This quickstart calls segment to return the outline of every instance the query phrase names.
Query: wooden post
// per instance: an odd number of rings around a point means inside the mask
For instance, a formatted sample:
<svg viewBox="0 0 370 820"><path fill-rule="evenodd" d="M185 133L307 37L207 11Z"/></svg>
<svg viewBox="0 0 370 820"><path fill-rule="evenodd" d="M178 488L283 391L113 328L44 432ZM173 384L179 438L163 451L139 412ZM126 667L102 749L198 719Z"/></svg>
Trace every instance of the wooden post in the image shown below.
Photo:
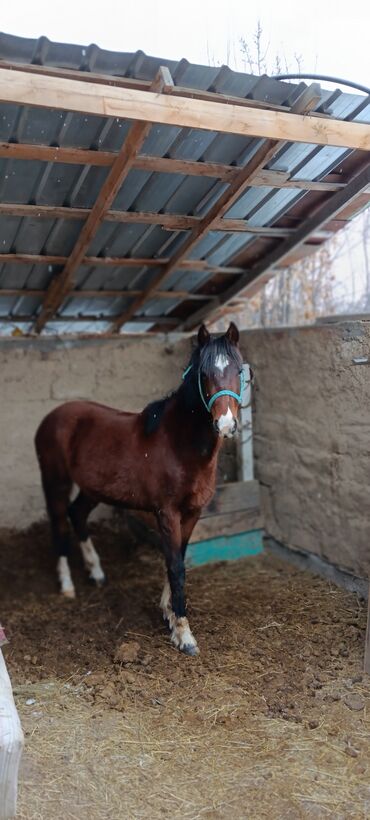
<svg viewBox="0 0 370 820"><path fill-rule="evenodd" d="M251 394L250 373L250 369L248 364L244 364L244 368L246 383L246 387L243 398L243 402L241 410L241 426L240 437L238 445L238 464L239 480L244 482L254 480L254 474L253 452L252 429L252 409L251 402L252 398Z"/></svg>
<svg viewBox="0 0 370 820"><path fill-rule="evenodd" d="M364 670L366 674L370 674L370 584L369 586L368 607L367 624L365 644Z"/></svg>
<svg viewBox="0 0 370 820"><path fill-rule="evenodd" d="M16 812L18 781L18 771L24 743L24 738L19 718L14 701L11 684L4 658L0 648L0 820L9 820L15 817Z"/></svg>

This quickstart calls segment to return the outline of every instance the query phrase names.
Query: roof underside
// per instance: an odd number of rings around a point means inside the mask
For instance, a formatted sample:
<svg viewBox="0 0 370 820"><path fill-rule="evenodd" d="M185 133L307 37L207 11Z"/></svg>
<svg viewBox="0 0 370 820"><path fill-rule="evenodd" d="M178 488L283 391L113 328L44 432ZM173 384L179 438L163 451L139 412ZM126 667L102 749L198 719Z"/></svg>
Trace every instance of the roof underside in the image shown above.
<svg viewBox="0 0 370 820"><path fill-rule="evenodd" d="M143 125L121 118L31 106L9 101L0 103L0 334L12 333L15 324L24 332L69 333L135 332L191 329L201 318L216 316L222 305L252 294L268 280L275 270L309 254L370 201L369 152L313 143L277 141L167 124ZM225 67L206 67L148 57L142 52L123 54L104 51L94 45L87 48L0 35L0 89L4 71L11 66L45 75L63 69L58 76L107 83L113 76L118 84L146 91L156 80L160 66L167 67L174 94L222 102L279 111L314 112L320 117L370 124L370 102L368 97L283 82L234 72ZM113 189L109 184L125 145L132 152ZM359 174L364 173L364 185L354 184Z"/></svg>

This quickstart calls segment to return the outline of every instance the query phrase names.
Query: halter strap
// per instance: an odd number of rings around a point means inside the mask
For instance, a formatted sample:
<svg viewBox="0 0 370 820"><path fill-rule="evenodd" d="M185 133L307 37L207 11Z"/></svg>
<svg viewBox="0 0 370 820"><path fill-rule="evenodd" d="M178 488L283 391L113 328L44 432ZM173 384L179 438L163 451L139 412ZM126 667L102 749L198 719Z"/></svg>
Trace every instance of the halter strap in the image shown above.
<svg viewBox="0 0 370 820"><path fill-rule="evenodd" d="M198 387L200 396L205 407L208 412L211 412L211 409L215 401L222 396L229 396L235 399L240 405L242 402L242 398L246 383L244 369L242 369L239 374L240 378L240 392L238 394L233 391L228 389L224 389L216 392L207 402L204 396L201 381L201 374L199 369L198 374ZM192 368L194 366L190 364L183 373L182 377L183 381Z"/></svg>

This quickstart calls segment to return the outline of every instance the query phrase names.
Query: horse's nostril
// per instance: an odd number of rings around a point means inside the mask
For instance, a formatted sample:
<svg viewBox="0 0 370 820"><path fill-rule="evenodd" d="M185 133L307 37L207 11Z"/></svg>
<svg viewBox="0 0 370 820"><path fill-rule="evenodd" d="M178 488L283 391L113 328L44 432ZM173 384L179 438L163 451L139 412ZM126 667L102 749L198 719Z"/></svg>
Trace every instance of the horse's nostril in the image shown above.
<svg viewBox="0 0 370 820"><path fill-rule="evenodd" d="M215 419L214 422L214 428L216 432L219 432L219 423L217 419Z"/></svg>

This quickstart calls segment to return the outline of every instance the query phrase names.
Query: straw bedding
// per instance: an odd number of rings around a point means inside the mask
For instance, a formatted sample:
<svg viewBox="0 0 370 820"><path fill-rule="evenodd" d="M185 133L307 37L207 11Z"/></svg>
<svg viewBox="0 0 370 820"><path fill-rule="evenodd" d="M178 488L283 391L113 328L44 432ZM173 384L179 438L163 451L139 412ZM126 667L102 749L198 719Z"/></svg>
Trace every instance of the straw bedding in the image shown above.
<svg viewBox="0 0 370 820"><path fill-rule="evenodd" d="M164 575L161 560L148 546L135 548L119 534L98 527L94 537L110 581L102 591L88 586L77 550L72 567L78 594L76 601L61 600L56 590L53 558L48 549L47 528L41 525L26 533L1 537L2 572L0 579L1 617L10 639L6 657L26 737L20 787L19 817L25 820L117 820L129 818L270 818L365 818L370 816L370 683L361 673L365 625L365 605L354 596L267 556L199 568L188 573L189 620L202 651L198 659L184 657L171 647L157 607Z"/></svg>

